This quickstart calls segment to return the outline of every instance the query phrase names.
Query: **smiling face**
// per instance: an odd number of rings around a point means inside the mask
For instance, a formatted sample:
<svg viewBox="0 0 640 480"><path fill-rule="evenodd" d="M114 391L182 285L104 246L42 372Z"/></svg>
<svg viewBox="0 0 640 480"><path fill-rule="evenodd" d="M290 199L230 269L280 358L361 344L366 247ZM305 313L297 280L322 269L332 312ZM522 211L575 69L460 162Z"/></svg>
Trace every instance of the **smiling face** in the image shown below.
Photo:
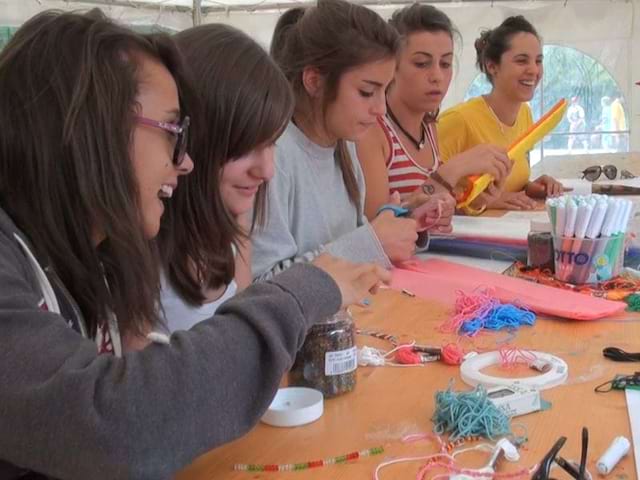
<svg viewBox="0 0 640 480"><path fill-rule="evenodd" d="M376 118L385 114L386 110L385 91L393 77L396 63L394 57L369 63L356 67L344 73L339 79L336 98L327 107L324 120L325 128L328 134L334 141L340 139L352 141L356 141L372 126L376 124Z"/></svg>
<svg viewBox="0 0 640 480"><path fill-rule="evenodd" d="M438 110L442 101L448 90L452 78L453 42L449 33L442 31L432 32L424 31L410 34L401 52L398 63L393 86L406 104L423 112L433 112Z"/></svg>
<svg viewBox="0 0 640 480"><path fill-rule="evenodd" d="M156 236L159 230L161 217L164 211L163 199L170 198L177 185L179 176L189 173L193 168L192 160L187 153L180 167L175 167L172 162L176 139L175 135L162 129L148 125L137 123L134 129L131 157L139 191L139 202L145 236L152 238ZM152 120L176 124L180 122L180 110L177 86L169 71L161 63L143 55L138 59L139 92L136 98L138 106L137 115Z"/></svg>
<svg viewBox="0 0 640 480"><path fill-rule="evenodd" d="M515 101L524 102L530 101L534 97L535 90L543 75L543 60L542 47L539 39L531 33L522 32L512 35L510 41L510 48L502 54L499 64L489 62L486 67L491 76L494 89L506 97Z"/></svg>
<svg viewBox="0 0 640 480"><path fill-rule="evenodd" d="M233 216L237 217L250 211L254 206L256 195L260 187L271 179L274 173L274 145L270 144L256 149L244 156L230 161L223 166L219 188L225 206Z"/></svg>

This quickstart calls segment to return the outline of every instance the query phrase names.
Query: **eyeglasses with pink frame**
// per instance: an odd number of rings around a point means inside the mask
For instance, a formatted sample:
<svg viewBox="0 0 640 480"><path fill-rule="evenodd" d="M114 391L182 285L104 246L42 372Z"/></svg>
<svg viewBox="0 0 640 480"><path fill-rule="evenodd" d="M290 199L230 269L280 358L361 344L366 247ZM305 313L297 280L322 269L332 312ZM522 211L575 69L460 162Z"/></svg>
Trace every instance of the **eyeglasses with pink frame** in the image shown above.
<svg viewBox="0 0 640 480"><path fill-rule="evenodd" d="M190 117L185 115L180 124L159 121L140 116L134 117L139 124L161 129L176 135L176 143L174 149L172 160L175 167L179 167L183 162L185 158L188 141L188 132L190 124Z"/></svg>

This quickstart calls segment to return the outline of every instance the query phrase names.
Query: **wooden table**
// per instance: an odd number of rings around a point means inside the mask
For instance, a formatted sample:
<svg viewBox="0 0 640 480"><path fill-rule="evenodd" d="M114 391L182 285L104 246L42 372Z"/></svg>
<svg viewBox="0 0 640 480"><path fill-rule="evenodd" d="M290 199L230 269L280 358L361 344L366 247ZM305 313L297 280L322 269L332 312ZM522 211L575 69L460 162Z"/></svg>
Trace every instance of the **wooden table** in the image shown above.
<svg viewBox="0 0 640 480"><path fill-rule="evenodd" d="M455 389L467 389L460 379L458 368L437 362L423 367L405 368L381 367L361 367L358 371L358 384L353 392L325 402L324 415L315 423L295 428L278 428L259 424L245 437L202 456L178 476L178 480L277 479L370 479L376 466L389 457L425 455L437 452L432 442L402 444L399 439L406 434L431 431L435 391L446 389L450 379L455 379ZM601 356L605 346L618 346L628 351L640 351L640 316L623 315L608 320L585 322L538 318L535 327L521 328L513 342L518 348L536 349L558 355L568 363L570 369L567 384L543 392L542 397L552 403L552 409L513 419L512 424L521 423L527 427L529 441L521 451L522 458L519 465L528 467L538 462L561 434L569 438L560 454L565 458L579 459L581 426L588 426L590 435L588 469L596 476L595 463L616 435L631 436L624 393L619 391L602 394L593 393L594 387L620 373L628 374L640 369L634 364L612 362ZM454 338L437 332L436 327L447 317L447 306L404 295L394 291L382 291L367 309L353 309L359 328L378 329L423 343L439 345ZM386 453L345 465L332 466L300 472L268 473L234 472L234 463L292 463L331 457L380 445L384 446ZM382 479L414 479L422 462L389 467L381 472ZM634 461L631 454L625 458L608 478L622 480L635 479ZM475 339L477 346L494 349L509 336L505 333L489 333ZM475 453L461 457L468 467L480 467L486 462L486 454ZM384 341L360 335L357 343L388 349ZM515 470L512 465L502 460L498 471ZM569 478L557 471L557 478Z"/></svg>

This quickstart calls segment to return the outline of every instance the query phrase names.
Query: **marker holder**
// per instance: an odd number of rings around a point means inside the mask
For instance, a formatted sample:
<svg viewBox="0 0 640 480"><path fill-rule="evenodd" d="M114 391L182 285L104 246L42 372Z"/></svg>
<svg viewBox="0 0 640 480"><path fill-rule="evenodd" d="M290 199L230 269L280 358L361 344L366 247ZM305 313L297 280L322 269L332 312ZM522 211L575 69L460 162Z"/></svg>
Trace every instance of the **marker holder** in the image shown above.
<svg viewBox="0 0 640 480"><path fill-rule="evenodd" d="M622 270L625 238L624 233L608 237L601 237L594 239L557 236L553 235L555 274L555 279L576 285L583 284L596 284L610 279L619 275Z"/></svg>

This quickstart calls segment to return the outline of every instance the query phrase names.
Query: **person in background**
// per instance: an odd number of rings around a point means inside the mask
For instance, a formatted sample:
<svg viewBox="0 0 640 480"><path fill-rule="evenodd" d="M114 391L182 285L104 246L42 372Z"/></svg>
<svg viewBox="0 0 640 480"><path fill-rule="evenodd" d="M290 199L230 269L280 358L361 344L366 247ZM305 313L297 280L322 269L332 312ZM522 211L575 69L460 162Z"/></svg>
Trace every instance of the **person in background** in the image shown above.
<svg viewBox="0 0 640 480"><path fill-rule="evenodd" d="M212 316L221 304L251 283L251 233L255 227L264 224L267 185L274 172L273 155L275 143L291 118L294 102L289 83L267 52L246 34L232 27L221 24L207 24L180 32L173 37L190 68L200 115L190 131L189 152L196 160L193 174L185 178L169 204L159 236L159 243L163 258L163 269L161 298L164 316L170 332L180 329L187 330L197 323Z"/></svg>
<svg viewBox="0 0 640 480"><path fill-rule="evenodd" d="M312 324L336 312L342 306L361 301L388 273L377 266L353 264L326 256L317 258L316 265L299 265L268 282L250 287L220 308L215 316L188 331L175 333L167 343L149 345L142 350L123 353L126 338L159 325L159 256L153 242L166 206L178 186L178 178L191 172L194 164L187 152L190 96L180 57L170 37L162 35L144 37L109 21L99 10L87 14L44 12L24 23L0 54L0 121L3 126L0 142L0 420L6 433L0 436L0 478L11 480L28 478L89 479L93 480L171 478L198 455L247 433L265 412Z"/></svg>
<svg viewBox="0 0 640 480"><path fill-rule="evenodd" d="M612 103L611 108L613 129L617 132L623 132L627 130L626 115L624 107L624 97L620 94L618 94ZM628 151L627 136L623 133L616 133L614 136L614 146L617 151Z"/></svg>
<svg viewBox="0 0 640 480"><path fill-rule="evenodd" d="M602 133L602 149L609 150L613 149L614 137L611 131L613 130L612 101L610 96L603 96L601 99L601 118L600 129Z"/></svg>
<svg viewBox="0 0 640 480"><path fill-rule="evenodd" d="M568 107L566 117L569 122L569 131L571 134L568 139L568 146L569 152L571 152L577 140L579 144L582 144L585 151L588 147L588 143L586 137L579 134L584 132L586 128L586 118L584 108L580 104L578 96L571 97L571 103Z"/></svg>
<svg viewBox="0 0 640 480"><path fill-rule="evenodd" d="M472 174L491 173L499 184L511 170L511 164L503 148L486 145L478 145L456 156L444 165L440 161L436 125L440 105L450 85L454 52L454 36L459 35L449 18L441 11L430 5L416 3L393 12L390 23L401 35L401 46L393 82L389 86L386 93L387 110L357 143L357 150L364 174L367 188L365 211L369 219L375 218L378 209L387 202L390 194L397 191L408 204L418 204L438 195L444 207L441 226L435 231L450 232L449 219L455 208L455 189L459 181Z"/></svg>
<svg viewBox="0 0 640 480"><path fill-rule="evenodd" d="M341 0L320 0L316 6L295 9L285 13L274 34L272 53L292 86L296 101L293 118L276 144L275 156L276 170L269 189L266 225L254 235L253 275L256 279L266 279L296 263L308 261L323 251L354 261L371 261L388 268L392 261L402 261L411 257L416 249L417 230L432 223L437 216L438 204L434 202L429 213L418 219L396 217L392 211L383 211L369 223L363 213L365 193L364 179L352 141L359 139L385 111L385 90L393 76L398 40L397 32L376 13L364 7Z"/></svg>
<svg viewBox="0 0 640 480"><path fill-rule="evenodd" d="M543 57L541 40L535 29L524 17L519 15L506 18L496 29L484 31L475 43L477 54L477 66L487 77L492 87L489 94L477 97L453 107L442 114L437 124L442 158L445 163L458 154L480 144L492 144L507 149L528 130L533 123L530 107L527 103L531 100L543 75ZM524 210L538 207L534 198L559 195L563 190L562 185L550 176L544 175L530 182L530 168L528 153L513 159L513 167L502 187L502 194L491 198L481 195L477 201L490 208Z"/></svg>

